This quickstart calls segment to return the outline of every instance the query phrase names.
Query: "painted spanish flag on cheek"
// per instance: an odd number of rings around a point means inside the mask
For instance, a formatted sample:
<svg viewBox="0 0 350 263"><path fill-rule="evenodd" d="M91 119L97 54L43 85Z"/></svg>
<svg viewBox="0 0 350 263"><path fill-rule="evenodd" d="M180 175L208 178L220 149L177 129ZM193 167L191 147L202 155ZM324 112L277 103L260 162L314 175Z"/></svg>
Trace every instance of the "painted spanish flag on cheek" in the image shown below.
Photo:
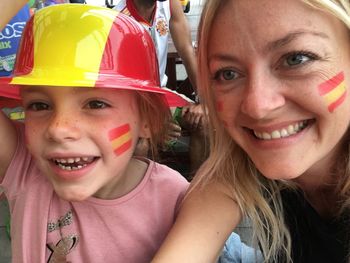
<svg viewBox="0 0 350 263"><path fill-rule="evenodd" d="M319 85L318 89L321 96L323 96L328 107L329 112L332 112L339 106L344 102L347 92L344 79L344 74L345 73L341 72L339 74Z"/></svg>
<svg viewBox="0 0 350 263"><path fill-rule="evenodd" d="M118 156L125 152L126 151L130 148L132 144L131 133L129 124L125 124L123 125L118 127L111 130L110 130L108 135L115 153Z"/></svg>

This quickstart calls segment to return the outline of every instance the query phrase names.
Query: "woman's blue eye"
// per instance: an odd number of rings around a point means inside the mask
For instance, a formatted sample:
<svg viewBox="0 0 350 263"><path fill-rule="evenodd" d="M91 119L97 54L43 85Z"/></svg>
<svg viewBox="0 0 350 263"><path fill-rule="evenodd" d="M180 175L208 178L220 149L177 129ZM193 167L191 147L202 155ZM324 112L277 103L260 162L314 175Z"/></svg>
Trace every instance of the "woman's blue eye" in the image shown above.
<svg viewBox="0 0 350 263"><path fill-rule="evenodd" d="M238 77L238 73L233 70L229 69L225 69L218 71L215 75L215 79L229 81L229 80L233 80L237 78Z"/></svg>
<svg viewBox="0 0 350 263"><path fill-rule="evenodd" d="M26 108L28 109L26 110L38 111L49 110L50 108L50 106L48 104L40 102L37 102L29 104Z"/></svg>
<svg viewBox="0 0 350 263"><path fill-rule="evenodd" d="M286 56L285 63L289 66L295 66L303 64L308 62L314 59L315 57L315 56L311 54L301 53L296 53L294 54L293 54Z"/></svg>
<svg viewBox="0 0 350 263"><path fill-rule="evenodd" d="M109 106L107 103L97 100L93 100L93 101L88 102L88 108L93 109L101 109L105 108Z"/></svg>

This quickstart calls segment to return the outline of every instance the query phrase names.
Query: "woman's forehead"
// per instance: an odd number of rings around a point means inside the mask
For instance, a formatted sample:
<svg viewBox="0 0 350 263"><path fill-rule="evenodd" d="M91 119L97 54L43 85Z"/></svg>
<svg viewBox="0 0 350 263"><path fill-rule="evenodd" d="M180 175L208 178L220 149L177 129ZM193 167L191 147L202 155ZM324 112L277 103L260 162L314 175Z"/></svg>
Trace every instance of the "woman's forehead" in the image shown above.
<svg viewBox="0 0 350 263"><path fill-rule="evenodd" d="M259 1L247 0L230 0L221 5L218 9L211 28L209 46L220 47L221 40L225 40L233 44L237 44L242 46L266 44L266 43L279 41L279 43L285 41L289 38L306 34L310 34L316 36L331 37L338 28L345 25L332 15L316 9L298 0L287 0L283 1L275 0L263 0Z"/></svg>

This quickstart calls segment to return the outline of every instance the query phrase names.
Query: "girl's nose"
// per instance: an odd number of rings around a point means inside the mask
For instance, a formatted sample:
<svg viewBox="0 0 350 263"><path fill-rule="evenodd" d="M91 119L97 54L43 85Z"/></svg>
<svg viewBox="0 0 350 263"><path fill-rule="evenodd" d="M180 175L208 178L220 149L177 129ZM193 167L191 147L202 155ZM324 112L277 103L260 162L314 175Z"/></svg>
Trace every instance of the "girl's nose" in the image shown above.
<svg viewBox="0 0 350 263"><path fill-rule="evenodd" d="M46 132L47 134L48 139L58 142L74 141L75 140L79 139L81 136L81 132L79 127L78 118L74 117L74 116L71 112L69 113L62 113L56 112L54 114L49 122L50 122Z"/></svg>
<svg viewBox="0 0 350 263"><path fill-rule="evenodd" d="M281 83L276 79L272 76L255 76L249 80L244 92L241 107L241 111L250 117L254 119L263 119L269 117L269 114L275 111L284 105L285 105L285 98L282 91Z"/></svg>

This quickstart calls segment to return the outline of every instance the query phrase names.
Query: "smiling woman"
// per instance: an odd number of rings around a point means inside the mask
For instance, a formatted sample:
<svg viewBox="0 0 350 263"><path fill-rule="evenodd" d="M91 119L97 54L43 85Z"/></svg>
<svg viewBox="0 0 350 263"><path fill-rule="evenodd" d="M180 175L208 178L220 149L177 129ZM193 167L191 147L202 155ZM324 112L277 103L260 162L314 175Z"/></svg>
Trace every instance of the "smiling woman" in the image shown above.
<svg viewBox="0 0 350 263"><path fill-rule="evenodd" d="M347 92L350 82L350 42L349 35L350 1L311 0L307 1L295 0L211 0L206 2L202 15L199 36L199 84L203 100L209 111L211 147L210 156L197 174L174 227L154 262L214 262L228 236L243 216L247 216L252 220L256 239L256 248L261 247L265 262L346 262L349 252L350 230L348 226L350 195L349 149L350 99Z"/></svg>

